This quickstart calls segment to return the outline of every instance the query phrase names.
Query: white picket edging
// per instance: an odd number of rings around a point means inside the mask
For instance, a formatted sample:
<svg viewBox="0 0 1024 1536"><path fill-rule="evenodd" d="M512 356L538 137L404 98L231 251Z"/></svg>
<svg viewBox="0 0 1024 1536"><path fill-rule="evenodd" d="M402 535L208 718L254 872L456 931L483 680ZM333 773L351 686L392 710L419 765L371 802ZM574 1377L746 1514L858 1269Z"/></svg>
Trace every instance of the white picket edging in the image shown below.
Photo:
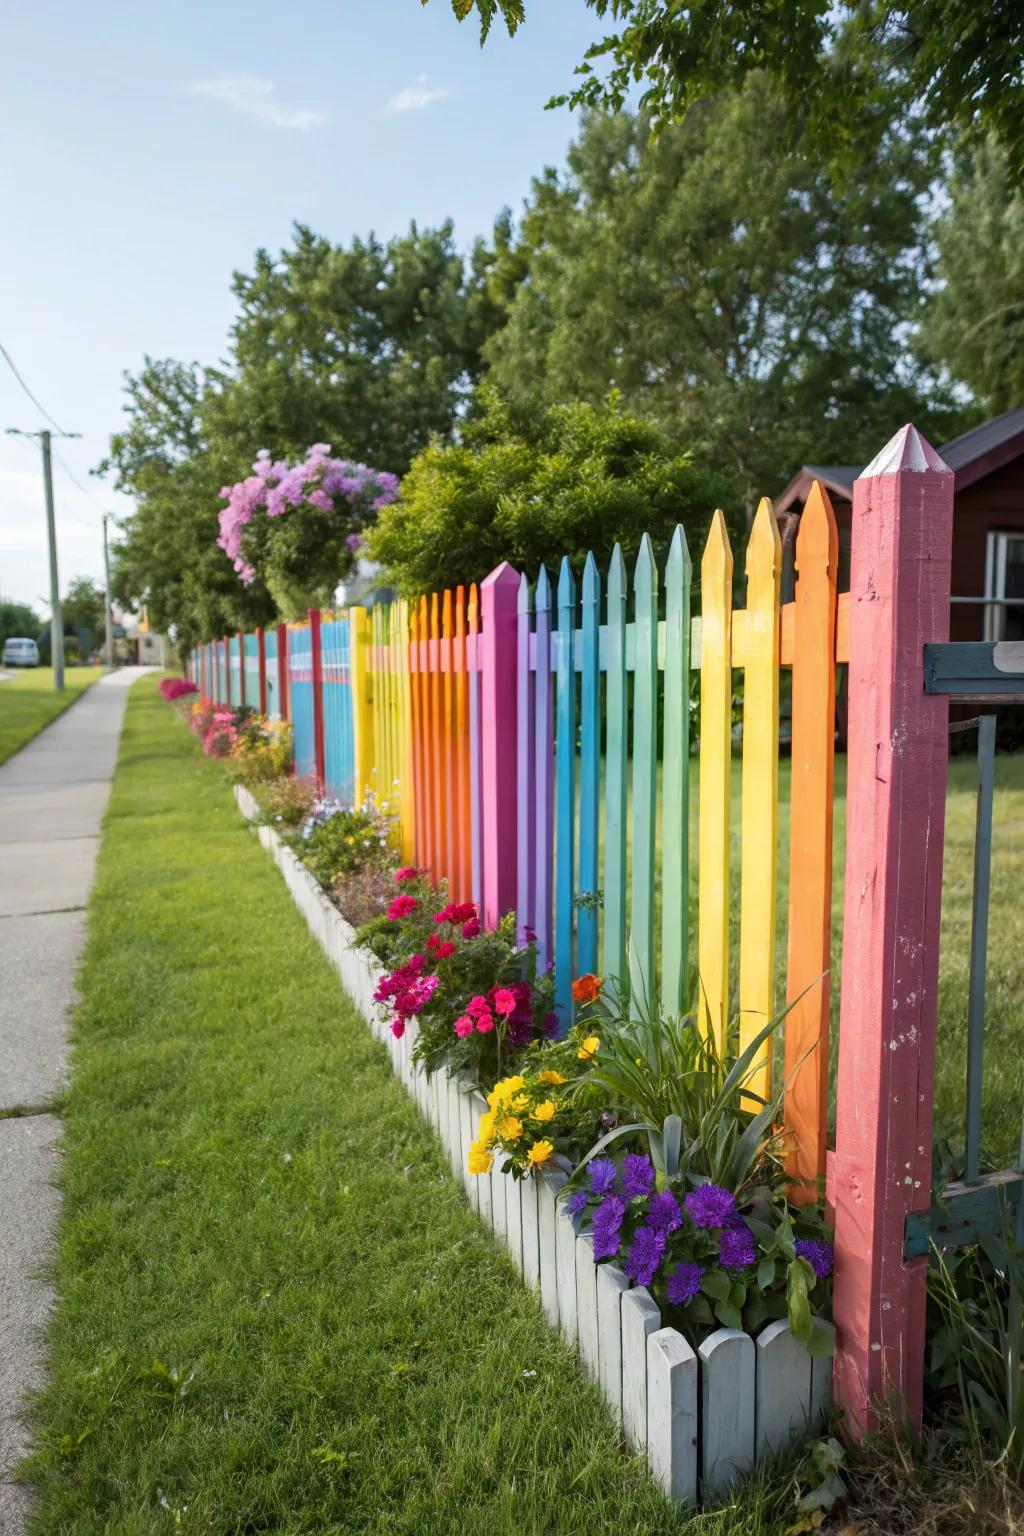
<svg viewBox="0 0 1024 1536"><path fill-rule="evenodd" d="M382 1020L371 996L384 973L372 953L355 946L355 932L289 847L267 825L258 826L259 842L273 857L298 908L338 974L345 991L389 1053L394 1070L425 1117L434 1125L456 1178L464 1184L470 1204L505 1247L528 1285L537 1290L548 1322L573 1343L634 1448L645 1453L654 1477L670 1497L683 1503L721 1494L760 1459L819 1425L831 1402L831 1359L811 1358L783 1321L768 1324L756 1341L736 1330L720 1328L702 1342L696 1354L678 1331L662 1327L659 1309L645 1288L633 1288L616 1265L595 1265L590 1234L577 1234L570 1214L557 1197L565 1175L553 1173L519 1182L493 1167L489 1175L469 1176L465 1159L487 1104L468 1081L438 1070L430 1080L413 1059L415 1020L397 1040ZM258 805L246 789L235 786L236 802L247 820L258 819Z"/></svg>

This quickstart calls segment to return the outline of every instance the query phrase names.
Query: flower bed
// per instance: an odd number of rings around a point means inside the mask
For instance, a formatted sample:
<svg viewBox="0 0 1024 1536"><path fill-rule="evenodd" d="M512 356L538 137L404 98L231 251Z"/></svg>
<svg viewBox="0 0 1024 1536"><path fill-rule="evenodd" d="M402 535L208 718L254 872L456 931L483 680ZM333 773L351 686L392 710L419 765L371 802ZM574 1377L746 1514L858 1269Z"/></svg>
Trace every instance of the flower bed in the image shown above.
<svg viewBox="0 0 1024 1536"><path fill-rule="evenodd" d="M395 975L365 946L290 846L265 821L258 829L304 916L375 1035L388 1048L395 1071L437 1131L474 1207L507 1248L527 1283L538 1290L547 1318L575 1344L632 1446L644 1453L665 1491L680 1501L721 1494L735 1478L818 1423L830 1400L831 1360L824 1354L812 1355L790 1327L793 1275L805 1303L816 1283L827 1284L828 1250L819 1236L800 1236L789 1210L750 1215L759 1194L743 1189L743 1222L737 1221L737 1192L703 1181L679 1205L653 1161L633 1151L618 1161L599 1155L576 1174L570 1199L562 1198L571 1161L553 1150L566 1137L586 1137L586 1107L560 1102L571 1073L546 1063L574 1058L586 1068L601 1052L597 1011L564 1042L549 1041L542 977L526 999L501 985L466 996L475 959L458 956L486 935L461 931L475 920L456 913L436 925L438 943L425 948L412 982L429 975L435 984L416 988L412 1006L386 1016L380 1007L402 994L387 981ZM485 1052L497 1054L517 1008L524 1029L529 1006L529 1065L496 1084L487 1103L468 1074L471 1067L480 1081ZM737 1326L714 1326L723 1314L743 1322L752 1298L785 1297L784 1316L757 1320L757 1337ZM506 1108L525 1135L507 1123L506 1173L480 1134ZM376 921L377 949L388 949L386 924L417 916L403 901L400 912ZM683 1309L699 1297L708 1302L710 1322L690 1326ZM260 809L248 790L237 784L236 800L248 819L260 820ZM723 1275L730 1289L720 1302L708 1294L708 1274ZM421 902L414 870L398 886L411 901ZM505 936L510 970L525 960ZM658 1273L658 1298L639 1280ZM461 997L476 1006L451 1015L450 1008ZM830 1324L813 1318L819 1345ZM738 1275L746 1275L743 1296L731 1291ZM625 1137L629 1127L612 1127L611 1138ZM493 1027L477 1028L486 1011Z"/></svg>

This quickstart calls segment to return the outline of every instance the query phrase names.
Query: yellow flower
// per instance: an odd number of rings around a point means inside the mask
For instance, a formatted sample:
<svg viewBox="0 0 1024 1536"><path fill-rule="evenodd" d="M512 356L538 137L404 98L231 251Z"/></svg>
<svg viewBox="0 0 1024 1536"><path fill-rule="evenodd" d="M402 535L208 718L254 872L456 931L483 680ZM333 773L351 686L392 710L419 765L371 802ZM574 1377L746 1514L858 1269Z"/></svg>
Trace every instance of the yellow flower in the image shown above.
<svg viewBox="0 0 1024 1536"><path fill-rule="evenodd" d="M499 1131L501 1138L505 1141L514 1141L522 1135L523 1128L521 1120L509 1114L503 1118L499 1125Z"/></svg>
<svg viewBox="0 0 1024 1536"><path fill-rule="evenodd" d="M499 1081L495 1084L487 1098L488 1103L493 1109L504 1105L524 1087L524 1078L517 1075Z"/></svg>
<svg viewBox="0 0 1024 1536"><path fill-rule="evenodd" d="M484 1113L480 1119L478 1135L480 1144L486 1147L494 1141L496 1134L496 1112L492 1109Z"/></svg>
<svg viewBox="0 0 1024 1536"><path fill-rule="evenodd" d="M601 1043L599 1037L594 1036L590 1036L583 1041L582 1045L577 1054L580 1060L589 1061L595 1056Z"/></svg>
<svg viewBox="0 0 1024 1536"><path fill-rule="evenodd" d="M556 1071L549 1069L543 1071L538 1074L538 1081L543 1084L555 1086L563 1084L566 1080L564 1076Z"/></svg>
<svg viewBox="0 0 1024 1536"><path fill-rule="evenodd" d="M528 1153L528 1161L533 1166L540 1166L549 1160L554 1151L553 1144L547 1140L541 1140L534 1143Z"/></svg>
<svg viewBox="0 0 1024 1536"><path fill-rule="evenodd" d="M480 1142L472 1142L467 1161L467 1171L472 1175L480 1175L489 1173L492 1165L492 1156Z"/></svg>
<svg viewBox="0 0 1024 1536"><path fill-rule="evenodd" d="M529 1098L527 1094L523 1093L519 1093L511 1100L509 1108L517 1112L521 1112L529 1107Z"/></svg>
<svg viewBox="0 0 1024 1536"><path fill-rule="evenodd" d="M549 1099L537 1104L532 1113L532 1118L540 1122L546 1122L552 1120L556 1112L556 1107L553 1101Z"/></svg>

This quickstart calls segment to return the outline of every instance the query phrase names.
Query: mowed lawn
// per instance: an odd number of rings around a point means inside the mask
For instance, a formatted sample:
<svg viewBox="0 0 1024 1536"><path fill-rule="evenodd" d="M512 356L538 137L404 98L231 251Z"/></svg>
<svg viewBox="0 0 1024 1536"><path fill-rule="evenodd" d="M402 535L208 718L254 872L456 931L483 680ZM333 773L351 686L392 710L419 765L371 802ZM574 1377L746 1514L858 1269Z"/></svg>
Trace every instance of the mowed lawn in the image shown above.
<svg viewBox="0 0 1024 1536"><path fill-rule="evenodd" d="M441 1151L293 906L277 871L239 817L220 767L196 756L194 743L147 679L131 695L92 903L74 1037L73 1082L65 1103L64 1212L54 1279L59 1300L50 1335L51 1382L34 1411L38 1536L135 1536L149 1532L399 1533L403 1536L707 1536L776 1536L792 1521L792 1477L754 1483L723 1511L682 1521L657 1492L640 1461L624 1455L617 1431L567 1345L547 1329L539 1305L474 1216Z"/></svg>
<svg viewBox="0 0 1024 1536"><path fill-rule="evenodd" d="M4 762L79 698L82 692L102 675L102 667L66 667L65 672L65 688L59 693L54 690L52 668L0 668L8 677L0 683L0 763Z"/></svg>

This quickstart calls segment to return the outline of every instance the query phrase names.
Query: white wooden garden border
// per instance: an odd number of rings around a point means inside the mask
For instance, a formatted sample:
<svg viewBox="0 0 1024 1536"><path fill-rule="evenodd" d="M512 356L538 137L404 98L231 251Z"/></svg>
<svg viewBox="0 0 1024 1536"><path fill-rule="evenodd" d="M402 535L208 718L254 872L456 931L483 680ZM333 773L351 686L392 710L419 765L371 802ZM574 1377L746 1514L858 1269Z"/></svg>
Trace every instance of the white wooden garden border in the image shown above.
<svg viewBox="0 0 1024 1536"><path fill-rule="evenodd" d="M762 1456L778 1450L819 1423L831 1398L831 1359L811 1358L783 1321L772 1323L754 1340L743 1332L720 1327L695 1352L676 1329L661 1326L660 1312L646 1289L633 1286L615 1265L594 1265L590 1235L577 1233L566 1209L556 1199L564 1174L519 1182L495 1170L483 1177L466 1173L467 1153L486 1103L466 1082L441 1070L430 1081L412 1060L415 1022L398 1041L381 1018L371 997L384 971L368 951L354 944L354 931L299 859L270 826L258 826L259 840L273 855L293 899L337 971L344 988L390 1055L394 1071L438 1132L456 1177L463 1181L471 1206L504 1243L527 1284L538 1291L548 1321L574 1344L633 1448L645 1454L655 1479L673 1499L690 1502L720 1495ZM238 808L250 821L259 817L257 803L243 786L235 786Z"/></svg>

